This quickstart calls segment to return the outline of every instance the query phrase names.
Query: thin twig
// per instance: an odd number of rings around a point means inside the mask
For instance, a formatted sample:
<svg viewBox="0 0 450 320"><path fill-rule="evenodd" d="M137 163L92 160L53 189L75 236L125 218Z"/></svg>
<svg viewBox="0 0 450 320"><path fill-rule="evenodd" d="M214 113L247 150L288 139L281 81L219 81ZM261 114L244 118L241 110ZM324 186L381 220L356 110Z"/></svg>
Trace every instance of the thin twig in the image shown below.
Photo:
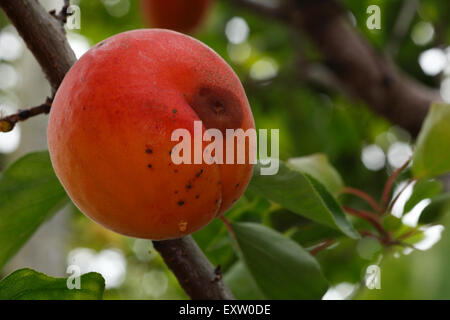
<svg viewBox="0 0 450 320"><path fill-rule="evenodd" d="M342 189L341 193L344 194L352 194L366 201L376 212L381 214L383 211L382 207L380 206L374 198L365 192L361 190L354 188L350 187L346 187Z"/></svg>
<svg viewBox="0 0 450 320"><path fill-rule="evenodd" d="M375 239L379 241L379 242L383 242L383 239L378 235L377 235L370 231L366 230L360 230L359 232L361 236L366 237L370 237Z"/></svg>
<svg viewBox="0 0 450 320"><path fill-rule="evenodd" d="M44 114L48 114L50 110L52 103L52 98L47 98L46 102L38 106L32 107L28 109L20 110L17 113L0 118L0 132L8 132L13 130L15 126L18 122L26 120L37 115Z"/></svg>
<svg viewBox="0 0 450 320"><path fill-rule="evenodd" d="M318 253L327 248L333 245L336 241L333 239L327 239L309 251L309 253L313 256L317 255Z"/></svg>
<svg viewBox="0 0 450 320"><path fill-rule="evenodd" d="M230 222L229 221L229 220L222 215L221 217L220 215L220 218L224 224L230 235L231 236L235 238L235 234Z"/></svg>
<svg viewBox="0 0 450 320"><path fill-rule="evenodd" d="M383 242L388 243L391 241L391 237L389 233L385 230L381 223L380 217L370 212L359 210L353 208L347 207L343 207L344 210L349 214L360 218L363 219L374 226L377 231L383 236Z"/></svg>
<svg viewBox="0 0 450 320"><path fill-rule="evenodd" d="M415 181L414 177L413 179L412 177L405 185L397 194L390 204L389 207L386 212L388 213L392 211L392 209L399 198L404 191L409 187L411 183Z"/></svg>
<svg viewBox="0 0 450 320"><path fill-rule="evenodd" d="M398 168L391 174L386 183L384 187L381 201L383 208L387 208L387 207L392 189L392 187L397 178L400 174L409 164L411 160L412 159L408 159L402 166Z"/></svg>

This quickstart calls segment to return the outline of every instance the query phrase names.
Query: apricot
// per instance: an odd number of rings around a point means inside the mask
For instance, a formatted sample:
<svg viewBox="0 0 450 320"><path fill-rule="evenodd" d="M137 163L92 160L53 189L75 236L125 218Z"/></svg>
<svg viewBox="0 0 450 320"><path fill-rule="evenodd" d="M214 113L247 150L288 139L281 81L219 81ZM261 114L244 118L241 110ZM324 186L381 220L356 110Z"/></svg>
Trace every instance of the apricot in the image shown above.
<svg viewBox="0 0 450 320"><path fill-rule="evenodd" d="M196 30L201 25L205 18L209 8L211 6L212 0L141 0L141 6L143 15L148 25L157 28L169 29L185 33L190 33Z"/></svg>
<svg viewBox="0 0 450 320"><path fill-rule="evenodd" d="M50 154L55 172L73 202L86 215L109 229L125 235L156 240L181 237L200 229L229 209L245 190L251 176L253 165L248 161L244 164L193 164L175 164L171 155L173 148L181 142L170 139L175 129L186 128L194 139L194 121L202 121L202 130L215 127L222 132L227 129L253 129L254 122L250 107L240 80L228 64L209 47L190 37L173 31L157 29L142 29L118 34L98 44L82 56L68 72L56 94L51 110L47 134ZM202 151L211 142L202 142Z"/></svg>

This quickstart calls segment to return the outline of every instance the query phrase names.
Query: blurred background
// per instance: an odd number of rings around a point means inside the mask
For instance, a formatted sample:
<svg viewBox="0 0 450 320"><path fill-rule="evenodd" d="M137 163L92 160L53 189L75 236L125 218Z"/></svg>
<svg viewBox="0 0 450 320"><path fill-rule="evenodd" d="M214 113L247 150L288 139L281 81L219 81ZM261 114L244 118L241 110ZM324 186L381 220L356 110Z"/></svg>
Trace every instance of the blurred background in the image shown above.
<svg viewBox="0 0 450 320"><path fill-rule="evenodd" d="M194 36L218 52L235 70L244 85L258 128L280 128L280 158L284 159L325 152L348 186L359 187L379 199L384 182L390 173L405 162L412 155L413 139L408 132L376 115L364 104L348 96L327 81L317 81L325 76L322 59L308 39L280 23L274 22L224 1L215 1L204 22ZM106 278L106 299L183 299L188 298L149 241L124 237L109 231L89 220L71 205L45 224L2 272L2 276L13 270L27 266L54 276L67 276L66 269L69 264L79 264L83 272L98 271ZM450 102L450 26L450 3L446 0L345 0L349 22L380 52L390 56L402 70L422 83L439 89L444 100ZM450 234L446 229L446 222L428 229L425 238L418 245L419 249L383 253L381 290L365 290L361 280L370 261L361 252L361 243L350 239L318 257L328 278L333 286L323 298L328 299L362 298L379 299L450 299ZM10 114L21 108L41 104L52 92L38 64L6 17L0 13L0 109L3 114ZM66 30L69 42L78 57L98 42L117 33L147 26L138 2L134 0L72 0L71 4L80 7L80 29ZM225 229L220 222L215 221L194 236L213 264L222 266L226 281L239 298L255 298L233 251ZM0 169L30 151L46 149L46 116L39 116L17 125L12 132L0 134ZM227 214L231 220L260 221L284 232L300 229L307 221L282 210L277 210L266 201L248 193ZM382 29L368 31L366 8L373 3L381 7ZM401 218L405 223L414 226L421 211L427 204L425 200ZM62 1L41 0L47 9L61 9ZM412 190L407 190L394 209L394 215L401 210ZM397 29L400 17L403 24L400 34L392 32Z"/></svg>

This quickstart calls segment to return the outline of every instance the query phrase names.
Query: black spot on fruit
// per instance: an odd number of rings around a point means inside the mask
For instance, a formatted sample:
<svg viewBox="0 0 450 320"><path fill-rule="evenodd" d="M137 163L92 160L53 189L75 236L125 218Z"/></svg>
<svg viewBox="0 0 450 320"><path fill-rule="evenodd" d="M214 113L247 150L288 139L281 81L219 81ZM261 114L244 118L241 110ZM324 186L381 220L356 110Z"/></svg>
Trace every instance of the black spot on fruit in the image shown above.
<svg viewBox="0 0 450 320"><path fill-rule="evenodd" d="M180 202L179 200L177 204L180 206L182 206L186 203L184 201L180 200Z"/></svg>
<svg viewBox="0 0 450 320"><path fill-rule="evenodd" d="M196 176L198 179L203 172L203 169L200 169L200 170L196 175Z"/></svg>

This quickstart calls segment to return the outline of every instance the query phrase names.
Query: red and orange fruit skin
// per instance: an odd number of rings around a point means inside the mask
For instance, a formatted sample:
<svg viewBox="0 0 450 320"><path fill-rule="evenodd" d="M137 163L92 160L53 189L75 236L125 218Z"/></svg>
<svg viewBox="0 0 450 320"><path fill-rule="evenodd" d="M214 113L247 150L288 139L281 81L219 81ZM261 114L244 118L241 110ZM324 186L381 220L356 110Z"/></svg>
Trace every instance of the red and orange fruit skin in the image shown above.
<svg viewBox="0 0 450 320"><path fill-rule="evenodd" d="M142 29L116 35L98 44L81 57L68 73L57 92L51 109L47 135L51 160L56 173L69 196L82 212L105 227L124 235L155 240L178 238L199 230L227 210L241 197L249 182L253 168L253 164L174 164L171 155L172 149L179 142L171 141L172 131L184 127L193 135L194 121L202 121L204 128L214 127L221 130L241 128L245 130L254 128L253 116L243 88L237 76L224 60L207 46L188 36L172 31L156 29ZM223 107L218 114L214 107L218 103Z"/></svg>

